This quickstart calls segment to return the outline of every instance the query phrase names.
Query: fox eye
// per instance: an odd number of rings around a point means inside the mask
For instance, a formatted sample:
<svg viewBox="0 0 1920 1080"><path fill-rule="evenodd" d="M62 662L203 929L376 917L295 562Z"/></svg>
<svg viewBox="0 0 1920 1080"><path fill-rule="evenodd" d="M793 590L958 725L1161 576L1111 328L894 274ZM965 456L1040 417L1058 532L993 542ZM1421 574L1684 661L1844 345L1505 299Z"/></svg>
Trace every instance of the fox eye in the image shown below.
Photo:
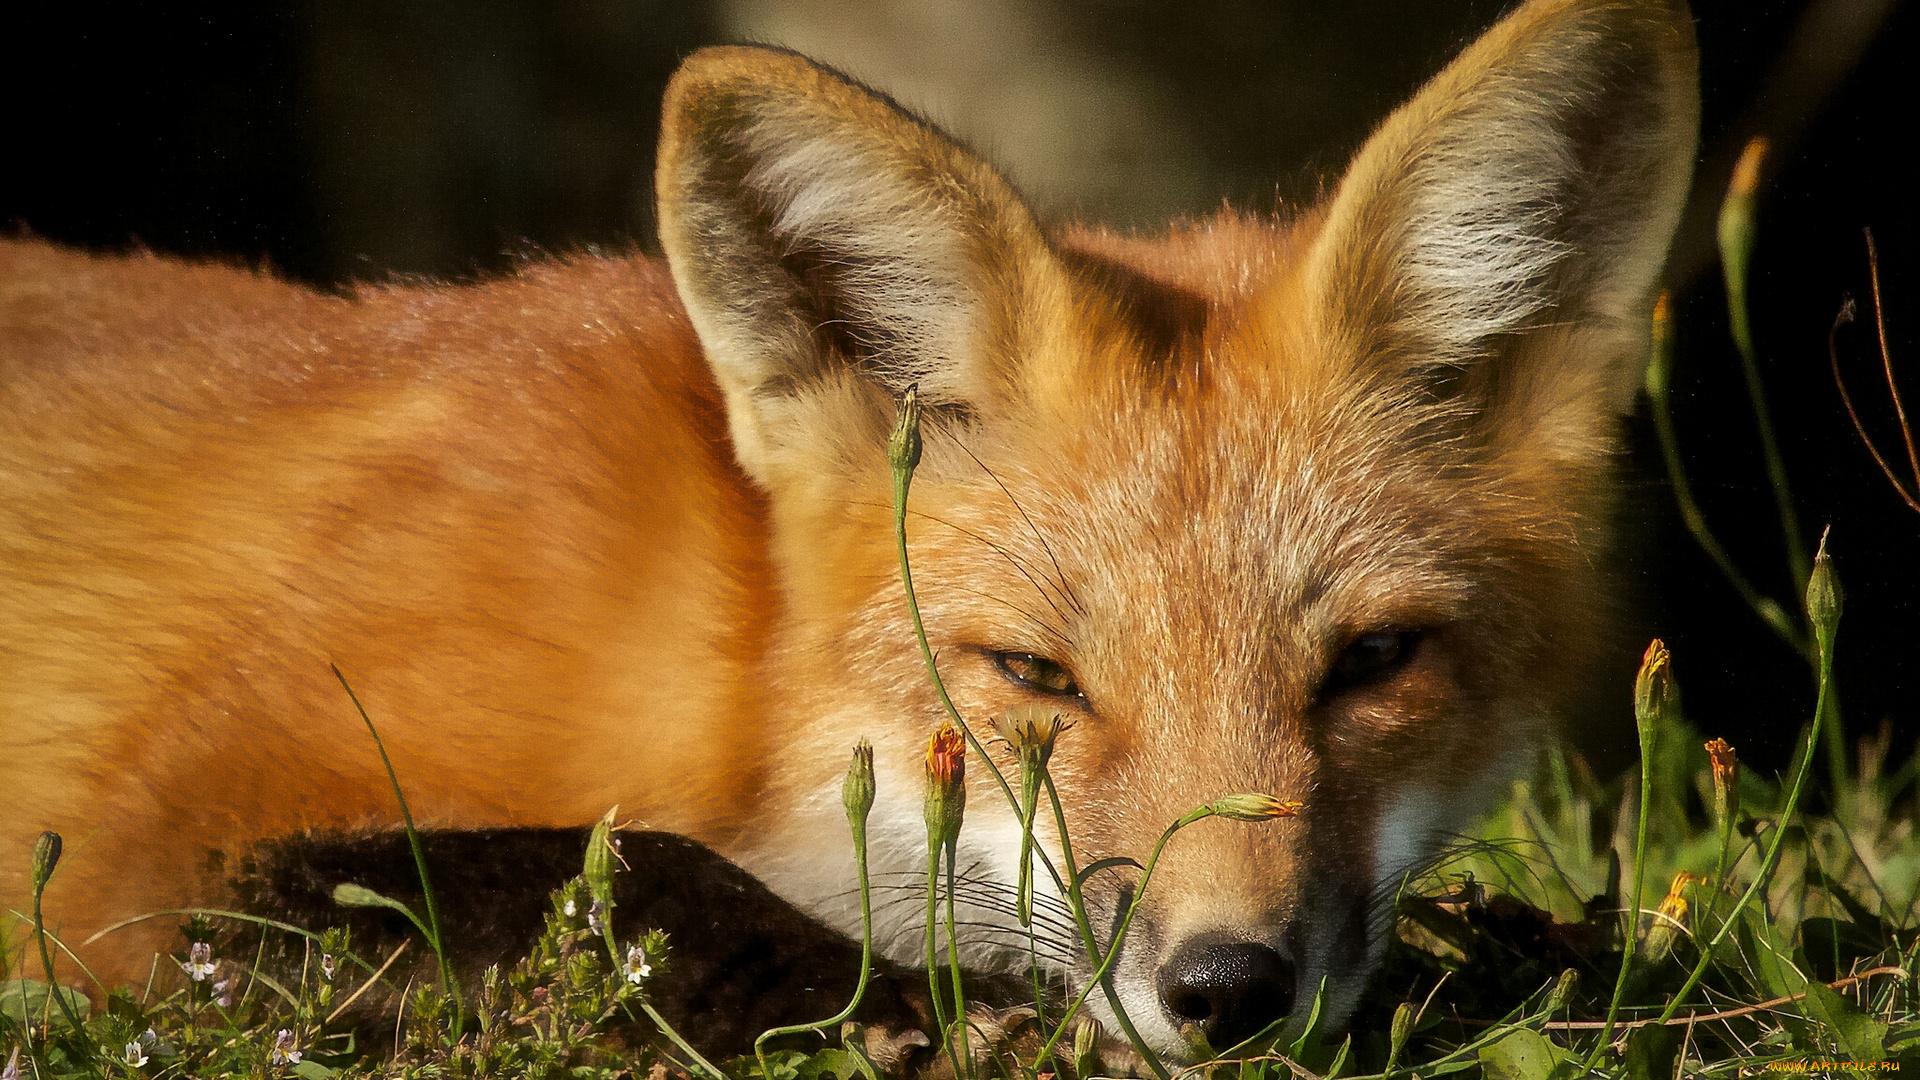
<svg viewBox="0 0 1920 1080"><path fill-rule="evenodd" d="M999 652L994 655L998 666L1013 680L1028 689L1047 694L1065 696L1078 696L1081 692L1071 673L1060 663L1034 654L1021 652Z"/></svg>
<svg viewBox="0 0 1920 1080"><path fill-rule="evenodd" d="M1382 630L1365 633L1351 640L1333 661L1322 692L1324 694L1364 685L1378 681L1398 670L1410 659L1420 638L1419 631Z"/></svg>

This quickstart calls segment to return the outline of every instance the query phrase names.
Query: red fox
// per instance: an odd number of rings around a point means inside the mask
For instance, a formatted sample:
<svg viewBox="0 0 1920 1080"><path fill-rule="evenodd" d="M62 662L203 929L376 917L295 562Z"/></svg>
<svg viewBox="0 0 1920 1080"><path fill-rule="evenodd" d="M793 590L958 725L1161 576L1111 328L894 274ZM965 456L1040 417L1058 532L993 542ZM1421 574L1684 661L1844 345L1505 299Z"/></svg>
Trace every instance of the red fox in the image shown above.
<svg viewBox="0 0 1920 1080"><path fill-rule="evenodd" d="M44 907L75 944L115 920L207 899L246 843L311 827L391 824L397 809L374 746L327 664L338 663L379 725L416 816L437 826L582 826L609 809L710 844L809 912L857 932L853 860L837 793L849 745L872 740L880 793L871 831L878 878L923 869L922 752L941 711L924 673L897 573L886 444L898 396L915 384L927 419L908 525L916 585L947 686L970 724L1037 702L1073 720L1053 763L1081 857L1143 856L1169 821L1217 795L1248 790L1305 802L1299 817L1258 826L1205 820L1169 846L1116 972L1119 995L1144 1038L1177 1059L1257 1030L1325 990L1329 1015L1349 1013L1383 947L1391 890L1536 744L1556 708L1578 694L1602 627L1617 436L1649 351L1650 313L1695 156L1697 93L1692 24L1679 0L1528 0L1385 120L1320 206L1283 220L1224 213L1151 238L1042 226L992 166L880 95L794 54L762 47L711 48L689 57L668 88L656 183L663 259L559 257L478 286L404 285L325 296L256 272L145 256L94 257L20 240L0 248L0 897L21 907L34 837L52 828L68 845ZM1015 880L1019 828L976 776L959 859L986 889ZM108 982L147 977L161 920L105 936L80 954ZM914 905L883 906L882 948L910 962L921 945ZM1094 925L1107 928L1135 881L1116 871L1091 884ZM1023 959L1024 941L984 929L967 946L984 966ZM976 918L1013 926L990 902Z"/></svg>

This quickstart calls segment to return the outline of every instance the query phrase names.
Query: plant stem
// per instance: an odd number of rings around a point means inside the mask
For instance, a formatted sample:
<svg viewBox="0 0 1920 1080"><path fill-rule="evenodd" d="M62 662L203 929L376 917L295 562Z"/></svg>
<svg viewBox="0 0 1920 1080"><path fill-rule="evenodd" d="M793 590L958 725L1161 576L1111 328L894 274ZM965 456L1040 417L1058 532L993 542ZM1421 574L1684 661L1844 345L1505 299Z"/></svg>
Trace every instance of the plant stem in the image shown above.
<svg viewBox="0 0 1920 1080"><path fill-rule="evenodd" d="M861 1003L869 983L872 969L873 926L866 829L863 821L854 820L852 824L861 906L863 931L861 966L857 985L847 1006L833 1017L816 1023L772 1028L756 1038L754 1049L763 1078L771 1078L763 1045L772 1038L836 1027L852 1017Z"/></svg>
<svg viewBox="0 0 1920 1080"><path fill-rule="evenodd" d="M938 922L939 870L941 847L929 837L925 951L930 997L939 1037L957 1078L963 1075L958 1057L953 1050L950 1024L945 1011L939 975L937 930Z"/></svg>
<svg viewBox="0 0 1920 1080"><path fill-rule="evenodd" d="M42 897L53 868L50 863L43 872L36 872L32 882L33 889L32 898L34 930L49 992L57 1001L62 1012L77 1035L85 1036L83 1025L57 982L42 913ZM52 863L57 863L60 841L58 834L46 833L42 838L51 837ZM23 992L22 1005L24 1009L25 999Z"/></svg>
<svg viewBox="0 0 1920 1080"><path fill-rule="evenodd" d="M1053 1034L1043 1046L1035 1061L1035 1066L1049 1058L1052 1050L1096 984L1107 987L1111 968L1117 959L1123 941L1136 913L1141 906L1148 886L1161 853L1173 835L1186 826L1214 814L1210 808L1202 807L1181 818L1167 828L1157 842L1143 870L1141 880L1117 930L1114 940L1103 956L1097 959L1093 977L1068 1006ZM1127 1027L1129 1038L1137 1041L1139 1036ZM1124 1013L1116 1011L1116 1017L1125 1025Z"/></svg>
<svg viewBox="0 0 1920 1080"><path fill-rule="evenodd" d="M712 1080L730 1080L727 1074L709 1061L681 1037L644 997L640 997L637 1003L659 1032L667 1037L677 1048L705 1071Z"/></svg>
<svg viewBox="0 0 1920 1080"><path fill-rule="evenodd" d="M955 1075L972 1077L972 1061L969 1044L967 1013L957 946L955 907L955 847L949 844L946 854L946 931L950 977L953 991L953 1005L959 1045L957 1057L966 1070Z"/></svg>
<svg viewBox="0 0 1920 1080"><path fill-rule="evenodd" d="M1792 581L1805 582L1811 570L1786 473L1771 420L1751 331L1748 298L1749 263L1756 232L1754 206L1761 162L1768 147L1764 139L1755 139L1747 145L1721 209L1717 229L1731 330L1739 356L1762 447L1764 460L1780 520Z"/></svg>
<svg viewBox="0 0 1920 1080"><path fill-rule="evenodd" d="M1754 879L1738 900L1710 942L1701 949L1701 956L1686 981L1660 1014L1659 1022L1663 1023L1672 1017L1690 992L1699 984L1712 960L1715 951L1731 932L1741 914L1757 893L1766 886L1777 864L1785 840L1788 825L1797 808L1819 741L1823 718L1827 712L1831 677L1833 649L1830 637L1820 637L1819 678L1816 706L1789 792L1765 855Z"/></svg>
<svg viewBox="0 0 1920 1080"><path fill-rule="evenodd" d="M1696 542L1755 615L1797 652L1810 661L1814 659L1813 647L1803 629L1778 602L1760 593L1744 575L1710 529L1694 497L1678 445L1670 407L1671 321L1667 308L1669 298L1663 295L1654 315L1653 347L1644 383L1668 478L1683 523Z"/></svg>
<svg viewBox="0 0 1920 1080"><path fill-rule="evenodd" d="M450 1038L457 1042L464 1027L463 1002L443 945L443 929L425 858L423 845L393 765L373 722L338 666L330 663L330 667L364 722L376 745L401 811L405 830L421 884L431 932L429 941L438 961L443 991L453 1002L455 1016Z"/></svg>
<svg viewBox="0 0 1920 1080"><path fill-rule="evenodd" d="M1609 1044L1638 944L1638 928L1640 923L1653 782L1654 724L1642 717L1640 791L1634 859L1634 882L1631 902L1623 934L1621 962L1600 1038L1584 1062L1583 1071L1590 1071Z"/></svg>
<svg viewBox="0 0 1920 1080"><path fill-rule="evenodd" d="M1085 906L1077 862L1073 854L1062 805L1050 774L1043 777L1061 842L1063 859L1068 873L1067 898L1090 963L1095 969L1095 975L1079 995L1083 1001L1094 985L1098 985L1113 1012L1116 1023L1159 1080L1167 1080L1169 1075L1155 1053L1136 1032L1111 982L1110 967L1124 939L1126 924L1122 925L1103 957ZM1184 818L1168 829L1156 847L1152 857L1156 859L1168 836L1188 821ZM1070 1009L1060 1025L1062 1031L1072 1013ZM1136 907L1141 894L1137 891L1133 903Z"/></svg>

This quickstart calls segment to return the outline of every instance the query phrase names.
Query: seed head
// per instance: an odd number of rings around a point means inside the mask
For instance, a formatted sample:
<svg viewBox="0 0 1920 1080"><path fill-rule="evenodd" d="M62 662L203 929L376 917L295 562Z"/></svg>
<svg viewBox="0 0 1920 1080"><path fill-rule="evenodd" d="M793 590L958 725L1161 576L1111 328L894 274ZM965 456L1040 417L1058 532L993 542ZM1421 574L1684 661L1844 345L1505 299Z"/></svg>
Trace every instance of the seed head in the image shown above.
<svg viewBox="0 0 1920 1080"><path fill-rule="evenodd" d="M1401 1002L1396 1009L1390 1025L1390 1060L1396 1060L1410 1037L1415 1019L1415 1010L1408 1002Z"/></svg>
<svg viewBox="0 0 1920 1080"><path fill-rule="evenodd" d="M1038 705L1022 705L1009 709L1005 714L990 721L997 735L1016 752L1023 772L1044 770L1051 758L1058 737L1073 726L1070 720L1056 709Z"/></svg>
<svg viewBox="0 0 1920 1080"><path fill-rule="evenodd" d="M1574 968L1567 968L1562 971L1548 995L1544 1008L1549 1015L1558 1012L1566 1007L1579 983L1580 979L1579 971Z"/></svg>

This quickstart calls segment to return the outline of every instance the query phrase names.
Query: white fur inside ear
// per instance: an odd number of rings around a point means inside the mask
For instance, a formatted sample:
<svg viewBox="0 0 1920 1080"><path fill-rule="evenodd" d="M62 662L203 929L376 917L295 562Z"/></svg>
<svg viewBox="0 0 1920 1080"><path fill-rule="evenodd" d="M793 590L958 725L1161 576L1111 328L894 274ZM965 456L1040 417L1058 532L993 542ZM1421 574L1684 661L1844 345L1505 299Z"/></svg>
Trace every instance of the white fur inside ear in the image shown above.
<svg viewBox="0 0 1920 1080"><path fill-rule="evenodd" d="M1576 0L1541 0L1521 7L1435 79L1371 138L1340 187L1317 249L1313 272L1334 283L1329 311L1366 342L1392 341L1421 367L1464 367L1489 353L1496 338L1543 322L1643 321L1687 188L1695 123L1693 69L1683 14Z"/></svg>
<svg viewBox="0 0 1920 1080"><path fill-rule="evenodd" d="M1434 346L1437 363L1460 363L1470 358L1487 338L1515 329L1552 302L1552 275L1571 246L1552 235L1564 211L1562 199L1567 177L1577 167L1565 137L1547 120L1553 103L1523 96L1505 104L1492 122L1466 125L1425 147L1405 182L1409 196L1402 236L1407 308L1403 322Z"/></svg>
<svg viewBox="0 0 1920 1080"><path fill-rule="evenodd" d="M773 207L772 238L783 250L813 252L827 263L850 333L863 349L862 359L880 381L896 388L917 382L931 401L963 399L970 388L962 385L963 361L974 354L981 306L961 214L924 178L909 175L901 162L860 134L827 139L798 121L762 119L743 136L754 162L744 181Z"/></svg>

